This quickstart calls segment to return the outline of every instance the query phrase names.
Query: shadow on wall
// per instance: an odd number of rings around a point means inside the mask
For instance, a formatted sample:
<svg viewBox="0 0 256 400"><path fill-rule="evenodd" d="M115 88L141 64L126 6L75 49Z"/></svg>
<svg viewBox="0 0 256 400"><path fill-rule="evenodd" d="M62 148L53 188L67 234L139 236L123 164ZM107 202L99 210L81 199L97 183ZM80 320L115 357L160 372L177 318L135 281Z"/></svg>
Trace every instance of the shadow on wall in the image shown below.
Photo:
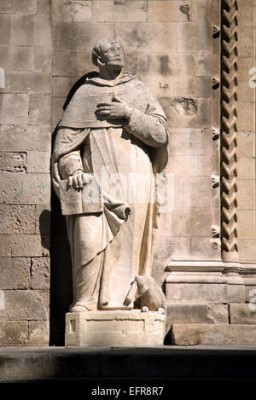
<svg viewBox="0 0 256 400"><path fill-rule="evenodd" d="M50 246L51 262L50 300L50 345L57 346L63 346L65 341L65 313L68 312L72 299L72 268L70 250L66 230L66 223L65 218L61 213L59 200L52 187L51 206L51 242ZM53 134L53 142L56 136L57 127Z"/></svg>

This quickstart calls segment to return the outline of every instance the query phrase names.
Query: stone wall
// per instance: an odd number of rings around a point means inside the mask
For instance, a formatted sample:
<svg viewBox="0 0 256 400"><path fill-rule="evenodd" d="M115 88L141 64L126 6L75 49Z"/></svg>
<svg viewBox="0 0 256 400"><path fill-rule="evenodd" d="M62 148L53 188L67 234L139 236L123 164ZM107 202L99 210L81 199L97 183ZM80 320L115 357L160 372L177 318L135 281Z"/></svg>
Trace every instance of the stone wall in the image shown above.
<svg viewBox="0 0 256 400"><path fill-rule="evenodd" d="M220 26L220 0L69 0L2 0L0 6L0 168L1 172L0 213L0 343L4 345L49 344L49 307L50 273L49 265L50 219L52 219L51 330L55 334L52 344L60 344L64 335L64 315L70 301L70 265L64 219L60 214L56 197L52 196L52 209L50 214L50 196L51 190L49 170L50 160L51 136L61 116L64 102L70 89L81 76L95 69L91 62L91 47L101 37L114 37L122 43L126 52L127 69L135 73L151 87L165 109L170 129L170 159L167 175L167 197L169 201L159 220L154 268L154 275L162 282L165 268L170 261L221 262L220 231L221 226L219 173L220 147L220 35L212 29ZM255 73L255 0L239 0L238 25L239 42L238 97L238 240L240 261L252 265L256 262L255 242L255 89L253 77ZM190 320L206 323L217 315L216 321L228 322L228 301L224 301L205 316ZM187 311L180 306L184 317L176 321L183 321Z"/></svg>
<svg viewBox="0 0 256 400"><path fill-rule="evenodd" d="M5 345L48 344L48 337L50 270L49 254L50 222L50 175L49 171L51 123L52 117L52 68L50 0L2 0L0 4L0 65L1 69L0 90L0 174L0 244L0 344Z"/></svg>

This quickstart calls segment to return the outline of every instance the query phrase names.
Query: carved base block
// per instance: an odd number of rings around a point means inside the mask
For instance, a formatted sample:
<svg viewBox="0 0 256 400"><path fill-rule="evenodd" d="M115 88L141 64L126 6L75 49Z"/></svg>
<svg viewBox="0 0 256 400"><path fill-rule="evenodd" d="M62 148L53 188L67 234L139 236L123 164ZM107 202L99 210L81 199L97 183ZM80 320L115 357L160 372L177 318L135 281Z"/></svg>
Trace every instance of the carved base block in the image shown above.
<svg viewBox="0 0 256 400"><path fill-rule="evenodd" d="M119 311L106 311L84 312L66 313L65 346L108 347L132 347L153 346L162 345L164 340L166 325L166 315L160 314L153 312L143 313L139 310L125 311L117 310Z"/></svg>

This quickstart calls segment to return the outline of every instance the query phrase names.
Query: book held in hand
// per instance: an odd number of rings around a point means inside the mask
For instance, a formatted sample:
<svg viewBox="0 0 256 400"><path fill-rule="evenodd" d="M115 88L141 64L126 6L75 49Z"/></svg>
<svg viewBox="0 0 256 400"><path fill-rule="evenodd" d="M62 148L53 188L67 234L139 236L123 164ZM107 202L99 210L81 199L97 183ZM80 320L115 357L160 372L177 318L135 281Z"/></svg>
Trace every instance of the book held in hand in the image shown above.
<svg viewBox="0 0 256 400"><path fill-rule="evenodd" d="M67 179L60 181L60 198L62 215L88 214L95 213L103 213L103 200L102 195L99 184L95 177L92 176L92 180L81 189L78 190L69 185Z"/></svg>

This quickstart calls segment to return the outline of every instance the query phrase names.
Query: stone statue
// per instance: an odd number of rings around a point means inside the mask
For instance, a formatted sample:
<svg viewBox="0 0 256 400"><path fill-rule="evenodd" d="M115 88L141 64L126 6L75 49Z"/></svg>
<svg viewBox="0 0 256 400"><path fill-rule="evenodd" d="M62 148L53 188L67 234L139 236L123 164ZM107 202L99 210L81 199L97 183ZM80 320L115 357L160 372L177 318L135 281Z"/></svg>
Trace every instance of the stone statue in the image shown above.
<svg viewBox="0 0 256 400"><path fill-rule="evenodd" d="M168 138L168 128L164 111L147 86L133 75L123 72L124 62L124 53L119 43L110 39L102 39L92 49L92 61L100 71L88 74L85 81L74 94L65 111L59 124L53 152L53 184L61 203L62 212L66 217L67 232L71 249L73 276L73 302L70 308L71 312L110 309L128 309L133 307L125 302L126 296L136 275L151 275L153 237L157 212L157 178L166 164L166 149Z"/></svg>

